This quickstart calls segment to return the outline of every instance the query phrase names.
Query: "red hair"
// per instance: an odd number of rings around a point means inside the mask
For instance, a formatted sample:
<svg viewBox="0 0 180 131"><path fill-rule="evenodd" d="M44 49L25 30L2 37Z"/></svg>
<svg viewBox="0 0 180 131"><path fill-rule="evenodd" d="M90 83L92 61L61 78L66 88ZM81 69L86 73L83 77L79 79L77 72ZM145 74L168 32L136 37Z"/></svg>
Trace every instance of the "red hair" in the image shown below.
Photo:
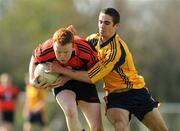
<svg viewBox="0 0 180 131"><path fill-rule="evenodd" d="M61 28L55 32L53 36L53 40L59 44L62 45L64 45L68 43L74 43L74 37L71 31L68 30L64 28Z"/></svg>

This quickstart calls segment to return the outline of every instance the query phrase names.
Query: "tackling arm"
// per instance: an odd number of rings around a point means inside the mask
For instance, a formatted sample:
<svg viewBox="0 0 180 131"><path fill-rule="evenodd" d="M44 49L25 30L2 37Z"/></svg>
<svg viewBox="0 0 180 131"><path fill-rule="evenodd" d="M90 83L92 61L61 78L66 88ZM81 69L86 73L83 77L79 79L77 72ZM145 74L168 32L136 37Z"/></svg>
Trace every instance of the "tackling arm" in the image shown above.
<svg viewBox="0 0 180 131"><path fill-rule="evenodd" d="M75 80L81 81L89 83L92 83L89 76L87 71L78 71L70 69L63 67L60 65L55 64L53 63L47 62L46 64L49 72L54 72L62 74L71 78Z"/></svg>

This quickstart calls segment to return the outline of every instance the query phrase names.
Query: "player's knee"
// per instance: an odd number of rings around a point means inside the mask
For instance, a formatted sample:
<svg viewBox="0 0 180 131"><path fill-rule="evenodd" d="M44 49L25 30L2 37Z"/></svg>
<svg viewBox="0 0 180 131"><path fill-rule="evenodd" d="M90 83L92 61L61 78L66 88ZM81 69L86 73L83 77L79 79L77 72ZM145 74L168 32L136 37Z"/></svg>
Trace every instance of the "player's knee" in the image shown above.
<svg viewBox="0 0 180 131"><path fill-rule="evenodd" d="M101 118L92 119L88 118L90 119L89 122L90 130L93 131L105 131L103 129L103 125L101 119Z"/></svg>
<svg viewBox="0 0 180 131"><path fill-rule="evenodd" d="M115 121L114 124L113 124L116 131L128 131L128 125L125 121L117 120L119 121Z"/></svg>
<svg viewBox="0 0 180 131"><path fill-rule="evenodd" d="M110 120L110 118L108 119L114 127L116 131L129 131L127 130L128 128L128 124L125 120L121 119L117 119L115 120L111 118Z"/></svg>
<svg viewBox="0 0 180 131"><path fill-rule="evenodd" d="M116 131L128 131L128 125L125 121L121 120L116 120L112 119L110 120L109 120L113 126Z"/></svg>
<svg viewBox="0 0 180 131"><path fill-rule="evenodd" d="M69 108L65 110L65 113L66 117L70 118L74 119L73 118L77 116L76 111L71 108Z"/></svg>
<svg viewBox="0 0 180 131"><path fill-rule="evenodd" d="M91 127L91 131L103 131L103 127L100 125L94 125Z"/></svg>
<svg viewBox="0 0 180 131"><path fill-rule="evenodd" d="M168 131L168 128L164 125L160 127L159 130L160 131Z"/></svg>
<svg viewBox="0 0 180 131"><path fill-rule="evenodd" d="M168 131L168 128L166 127L164 127L160 130L163 131Z"/></svg>
<svg viewBox="0 0 180 131"><path fill-rule="evenodd" d="M90 130L93 131L102 131L104 130L98 127L94 127Z"/></svg>
<svg viewBox="0 0 180 131"><path fill-rule="evenodd" d="M161 126L157 126L152 129L149 130L153 131L168 131L168 127L167 129L166 125L159 125Z"/></svg>

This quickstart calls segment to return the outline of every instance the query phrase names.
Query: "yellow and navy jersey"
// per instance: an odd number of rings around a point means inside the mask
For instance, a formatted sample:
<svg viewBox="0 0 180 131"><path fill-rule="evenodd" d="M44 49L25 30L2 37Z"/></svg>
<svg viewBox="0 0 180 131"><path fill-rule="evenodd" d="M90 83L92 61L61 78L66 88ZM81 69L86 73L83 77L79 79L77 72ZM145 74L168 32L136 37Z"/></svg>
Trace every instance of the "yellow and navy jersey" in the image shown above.
<svg viewBox="0 0 180 131"><path fill-rule="evenodd" d="M137 89L143 88L145 85L144 79L142 76L138 75L137 71L134 65L133 59L131 53L128 48L125 42L120 38L118 34L113 35L110 39L103 43L101 41L100 35L98 34L93 34L88 37L87 38L88 42L95 47L98 53L98 56L99 62L94 65L88 72L90 78L93 83L101 79L103 79L105 85L104 86L104 87L108 94L116 90L128 88Z"/></svg>
<svg viewBox="0 0 180 131"><path fill-rule="evenodd" d="M47 90L44 90L38 89L30 85L27 85L26 88L26 101L28 106L30 110L34 110L39 102L44 101L46 99L47 95Z"/></svg>

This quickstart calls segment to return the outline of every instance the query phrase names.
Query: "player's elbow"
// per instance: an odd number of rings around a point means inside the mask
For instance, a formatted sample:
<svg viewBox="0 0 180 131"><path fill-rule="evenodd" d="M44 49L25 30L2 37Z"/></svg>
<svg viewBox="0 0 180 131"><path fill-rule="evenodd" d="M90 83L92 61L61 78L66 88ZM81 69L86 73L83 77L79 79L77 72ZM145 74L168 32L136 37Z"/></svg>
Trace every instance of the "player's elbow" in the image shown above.
<svg viewBox="0 0 180 131"><path fill-rule="evenodd" d="M95 82L97 81L93 81L90 79L88 79L88 83L93 84L97 83Z"/></svg>

